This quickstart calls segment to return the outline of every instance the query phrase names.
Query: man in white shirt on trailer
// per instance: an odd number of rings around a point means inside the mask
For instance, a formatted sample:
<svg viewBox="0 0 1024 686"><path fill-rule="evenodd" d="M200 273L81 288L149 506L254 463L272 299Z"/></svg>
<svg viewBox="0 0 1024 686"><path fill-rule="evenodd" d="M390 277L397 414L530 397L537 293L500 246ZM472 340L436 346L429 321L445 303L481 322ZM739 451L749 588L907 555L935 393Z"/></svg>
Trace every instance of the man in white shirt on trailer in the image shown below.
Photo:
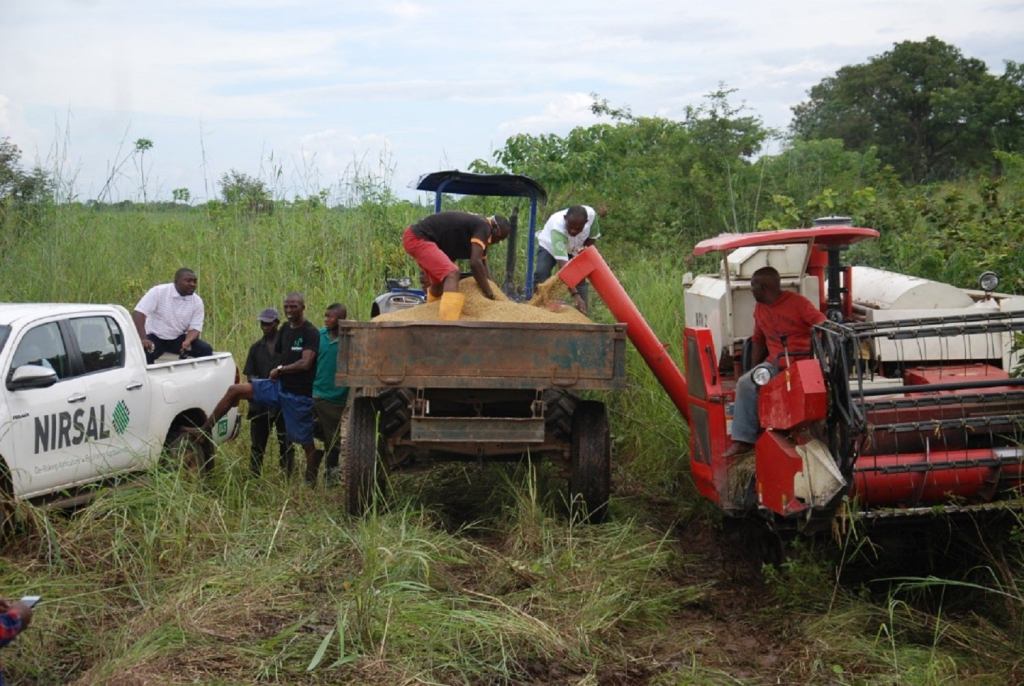
<svg viewBox="0 0 1024 686"><path fill-rule="evenodd" d="M598 216L604 217L606 211L603 206L597 210L587 205L575 205L551 215L537 237L538 243L534 275L535 283L542 283L550 277L556 264L561 268L573 257L600 237L600 230L597 225ZM587 314L587 285L585 281L574 288L570 288L570 293L573 297L575 307L583 314Z"/></svg>

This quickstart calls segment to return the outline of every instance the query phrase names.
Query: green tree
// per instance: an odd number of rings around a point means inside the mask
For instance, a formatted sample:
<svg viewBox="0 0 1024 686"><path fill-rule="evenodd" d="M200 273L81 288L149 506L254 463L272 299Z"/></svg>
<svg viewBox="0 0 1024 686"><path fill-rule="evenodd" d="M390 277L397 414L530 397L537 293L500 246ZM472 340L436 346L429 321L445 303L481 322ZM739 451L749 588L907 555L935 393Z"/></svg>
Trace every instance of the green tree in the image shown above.
<svg viewBox="0 0 1024 686"><path fill-rule="evenodd" d="M188 188L177 188L172 190L172 197L175 203L180 202L188 204L191 198L190 192Z"/></svg>
<svg viewBox="0 0 1024 686"><path fill-rule="evenodd" d="M751 161L771 133L760 120L728 102L732 92L724 87L708 95L702 105L686 108L683 121L659 117L636 116L627 108L615 108L595 95L592 111L613 121L574 129L567 135L513 135L493 157L503 169L533 176L547 187L552 205L559 207L574 203L603 204L609 208L608 218L601 223L610 232L640 244L689 242L716 232L754 229L760 190L757 171Z"/></svg>
<svg viewBox="0 0 1024 686"><path fill-rule="evenodd" d="M16 203L22 204L43 202L52 199L53 183L49 175L38 166L27 172L21 166L21 149L5 137L0 140L0 206Z"/></svg>
<svg viewBox="0 0 1024 686"><path fill-rule="evenodd" d="M222 195L227 204L237 206L256 214L263 213L270 214L274 208L270 192L263 181L233 169L221 176L219 183Z"/></svg>
<svg viewBox="0 0 1024 686"><path fill-rule="evenodd" d="M144 157L145 153L153 147L153 143L150 139L140 138L135 141L134 153L138 156L138 167L140 175L140 183L144 204L147 200L147 192L145 176L145 170Z"/></svg>
<svg viewBox="0 0 1024 686"><path fill-rule="evenodd" d="M874 145L882 161L889 164L906 180L917 182L956 178L972 171L995 167L994 150L1019 151L1024 145L1024 69L1011 61L1000 78L989 73L983 60L965 57L960 50L932 36L923 41L905 41L863 64L846 66L810 89L809 100L793 108L794 117L791 128L794 137L808 139L840 138L849 149L864 152Z"/></svg>

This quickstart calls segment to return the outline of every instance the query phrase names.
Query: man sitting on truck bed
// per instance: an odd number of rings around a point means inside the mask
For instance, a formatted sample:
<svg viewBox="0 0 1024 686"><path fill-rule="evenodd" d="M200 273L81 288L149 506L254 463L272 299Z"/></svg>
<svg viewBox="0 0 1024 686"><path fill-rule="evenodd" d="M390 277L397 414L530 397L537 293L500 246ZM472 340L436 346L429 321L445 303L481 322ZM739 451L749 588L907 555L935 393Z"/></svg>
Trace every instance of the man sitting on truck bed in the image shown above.
<svg viewBox="0 0 1024 686"><path fill-rule="evenodd" d="M152 363L166 352L183 357L205 357L213 354L213 348L199 337L204 323L204 305L200 296L196 295L197 277L193 270L183 267L176 271L173 282L153 286L138 302L132 316L145 351L148 365Z"/></svg>
<svg viewBox="0 0 1024 686"><path fill-rule="evenodd" d="M481 292L489 299L495 300L489 281L489 275L485 259L487 247L504 239L511 233L511 224L505 217L498 215L487 217L460 211L447 211L431 215L408 227L403 234L403 248L417 263L426 276L428 300L441 299L440 315L443 320L459 320L466 296L458 290L460 271L455 263L456 259L469 259L472 273Z"/></svg>
<svg viewBox="0 0 1024 686"><path fill-rule="evenodd" d="M299 443L304 449L308 466L319 463L315 454L312 392L320 337L319 331L304 317L304 295L293 291L286 296L283 309L289 323L279 331L275 351L282 363L270 370L269 379L255 379L250 383L241 383L230 386L200 430L207 437L218 421L243 398L280 411L284 414L287 437L290 442Z"/></svg>
<svg viewBox="0 0 1024 686"><path fill-rule="evenodd" d="M785 368L792 357L805 357L811 354L811 327L826 320L826 316L801 294L782 290L779 272L774 267L763 267L754 272L751 279L751 290L756 303L754 310L754 331L751 337L752 347L751 361L754 366L764 362L770 366L773 374ZM731 457L751 450L759 432L758 401L758 387L751 378L751 369L737 381L731 435L733 444L723 453L723 457Z"/></svg>

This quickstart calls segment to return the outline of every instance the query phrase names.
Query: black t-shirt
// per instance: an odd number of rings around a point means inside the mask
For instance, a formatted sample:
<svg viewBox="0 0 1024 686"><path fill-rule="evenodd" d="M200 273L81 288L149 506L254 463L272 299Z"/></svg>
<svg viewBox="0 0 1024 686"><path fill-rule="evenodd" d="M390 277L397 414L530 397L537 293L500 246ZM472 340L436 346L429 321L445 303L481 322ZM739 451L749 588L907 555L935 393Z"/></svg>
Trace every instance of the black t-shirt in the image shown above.
<svg viewBox="0 0 1024 686"><path fill-rule="evenodd" d="M301 359L303 350L312 350L316 355L319 345L319 331L308 321L304 321L299 327L293 328L290 323L285 324L279 331L276 351L280 358L282 365L289 365ZM311 396L316 367L315 361L307 372L296 372L280 374L279 378L282 390L298 395Z"/></svg>
<svg viewBox="0 0 1024 686"><path fill-rule="evenodd" d="M264 337L250 346L243 373L248 379L262 379L269 378L270 371L279 364L279 357L275 350L278 338L275 334L274 340L268 345Z"/></svg>
<svg viewBox="0 0 1024 686"><path fill-rule="evenodd" d="M488 244L491 228L487 219L479 215L457 211L447 211L428 216L412 226L415 235L434 242L451 260L471 258L471 239L475 237Z"/></svg>
<svg viewBox="0 0 1024 686"><path fill-rule="evenodd" d="M264 337L250 346L243 373L249 380L269 378L270 371L279 364L279 356L275 350L278 337L276 335L270 346ZM249 417L255 417L267 412L269 407L250 401L249 406Z"/></svg>

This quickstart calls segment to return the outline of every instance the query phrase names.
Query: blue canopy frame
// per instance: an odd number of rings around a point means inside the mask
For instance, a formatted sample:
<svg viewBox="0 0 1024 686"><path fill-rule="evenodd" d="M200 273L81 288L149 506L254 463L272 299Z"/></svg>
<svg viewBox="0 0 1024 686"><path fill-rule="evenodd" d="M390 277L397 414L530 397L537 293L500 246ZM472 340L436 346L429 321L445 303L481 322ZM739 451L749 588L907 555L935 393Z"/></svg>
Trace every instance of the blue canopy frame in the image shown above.
<svg viewBox="0 0 1024 686"><path fill-rule="evenodd" d="M538 202L547 203L547 194L543 187L534 180L524 175L510 174L480 174L455 170L429 173L421 176L415 186L416 190L435 192L435 213L441 211L443 193L464 195L511 197L522 197L530 199L530 215L527 245L527 265L525 287L525 298L531 297L533 292L534 259L535 251L535 234ZM510 249L506 261L506 294L511 286L512 273L514 272L515 250ZM510 245L514 245L516 237L514 232L510 237Z"/></svg>

